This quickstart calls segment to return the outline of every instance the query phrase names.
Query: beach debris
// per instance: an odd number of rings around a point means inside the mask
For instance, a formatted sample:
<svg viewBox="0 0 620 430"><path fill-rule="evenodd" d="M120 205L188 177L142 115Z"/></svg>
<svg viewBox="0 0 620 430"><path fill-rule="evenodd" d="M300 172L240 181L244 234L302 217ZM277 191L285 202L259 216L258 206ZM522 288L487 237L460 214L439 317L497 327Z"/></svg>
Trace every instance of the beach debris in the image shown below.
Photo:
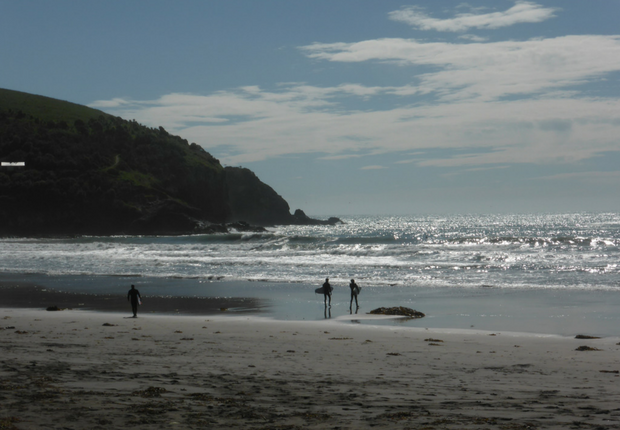
<svg viewBox="0 0 620 430"><path fill-rule="evenodd" d="M602 351L599 349L587 346L580 346L575 350L578 351Z"/></svg>
<svg viewBox="0 0 620 430"><path fill-rule="evenodd" d="M329 340L352 340L352 338L344 337L334 337L332 338L327 339Z"/></svg>
<svg viewBox="0 0 620 430"><path fill-rule="evenodd" d="M429 344L429 345L434 346L441 346L441 344L432 342L430 343Z"/></svg>
<svg viewBox="0 0 620 430"><path fill-rule="evenodd" d="M423 340L426 342L444 342L443 340L428 338Z"/></svg>
<svg viewBox="0 0 620 430"><path fill-rule="evenodd" d="M177 330L173 333L184 333L180 330Z"/></svg>
<svg viewBox="0 0 620 430"><path fill-rule="evenodd" d="M425 314L416 310L401 306L397 307L389 307L391 308L381 307L370 311L369 314L390 315L405 316L411 318L420 318L425 317Z"/></svg>
<svg viewBox="0 0 620 430"><path fill-rule="evenodd" d="M398 356L402 355L400 353L396 353L390 352L392 353L388 353L385 355L394 356Z"/></svg>
<svg viewBox="0 0 620 430"><path fill-rule="evenodd" d="M182 338L179 340L189 341L193 341L194 339L195 338L190 338L184 337L186 338Z"/></svg>
<svg viewBox="0 0 620 430"><path fill-rule="evenodd" d="M62 308L57 307L59 306L51 306L46 308L47 311L61 311L65 309Z"/></svg>
<svg viewBox="0 0 620 430"><path fill-rule="evenodd" d="M600 337L584 335L579 334L579 335L576 336L575 339L601 339Z"/></svg>
<svg viewBox="0 0 620 430"><path fill-rule="evenodd" d="M598 371L601 373L605 373L620 374L620 371L616 370L602 370Z"/></svg>
<svg viewBox="0 0 620 430"><path fill-rule="evenodd" d="M297 351L293 350L288 350L285 352L290 353L294 353Z"/></svg>
<svg viewBox="0 0 620 430"><path fill-rule="evenodd" d="M103 323L105 324L102 324L102 326L107 327L113 327L118 325L115 324L107 323Z"/></svg>

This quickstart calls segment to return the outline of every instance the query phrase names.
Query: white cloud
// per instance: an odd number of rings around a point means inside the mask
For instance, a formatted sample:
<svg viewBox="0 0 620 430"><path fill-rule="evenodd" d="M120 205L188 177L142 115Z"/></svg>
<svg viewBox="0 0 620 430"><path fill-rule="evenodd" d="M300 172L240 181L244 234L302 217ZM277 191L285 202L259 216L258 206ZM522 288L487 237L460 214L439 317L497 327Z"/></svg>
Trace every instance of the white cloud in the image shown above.
<svg viewBox="0 0 620 430"><path fill-rule="evenodd" d="M114 98L110 100L102 100L93 102L93 103L89 105L94 108L102 109L107 108L117 108L122 106L125 105L131 104L132 103L121 98Z"/></svg>
<svg viewBox="0 0 620 430"><path fill-rule="evenodd" d="M416 90L420 93L437 92L447 101L472 98L488 100L511 95L528 94L584 83L590 80L600 78L603 74L620 70L620 36L585 35L507 42L457 44L445 43L422 43L412 39L380 39L351 43L313 44L302 48L310 58L339 62L357 62L372 61L397 62L402 65L416 65L440 67L441 71L419 75L420 83Z"/></svg>
<svg viewBox="0 0 620 430"><path fill-rule="evenodd" d="M432 18L426 15L421 8L415 7L406 7L400 10L391 12L389 14L390 19L406 23L417 29L424 30L432 30L452 32L459 32L466 31L472 28L483 29L495 29L522 23L538 23L554 17L555 8L546 8L532 2L526 1L518 1L514 6L503 12L495 12L483 14L466 13L458 14L453 18L445 19Z"/></svg>
<svg viewBox="0 0 620 430"><path fill-rule="evenodd" d="M483 37L471 34L466 34L458 36L459 39L468 40L474 42L485 42L489 40L487 37Z"/></svg>
<svg viewBox="0 0 620 430"><path fill-rule="evenodd" d="M131 106L130 111L110 110L115 114L153 126L162 125L169 131L204 146L208 150L218 147L215 156L232 165L292 154L313 153L326 154L325 159L335 160L381 153L410 153L411 165L444 167L465 166L471 167L519 162L536 163L553 162L558 163L573 162L589 158L606 151L617 151L620 126L616 121L620 107L620 101L615 99L587 99L545 98L487 102L473 100L447 104L439 103L409 106L379 111L345 111L341 109L316 109L316 92L332 93L328 88L306 88L307 98L301 97L302 92L297 86L280 94L261 90L250 95L244 90L202 96L172 95ZM412 152L430 149L479 148L483 150L460 156L445 155L441 158L416 157ZM236 115L240 116L218 124L207 121Z"/></svg>
<svg viewBox="0 0 620 430"><path fill-rule="evenodd" d="M300 48L310 58L335 62L361 63L367 61L397 62L402 66L431 66L426 73L419 74L408 84L400 86L369 86L349 82L323 87L298 82L277 85L275 91L256 86L247 86L205 95L172 93L155 100L139 101L116 99L95 102L90 106L106 108L109 112L153 126L163 126L170 131L202 145L227 164L237 164L294 154L314 153L333 161L348 158L390 153L409 154L408 159L393 160L402 165L476 168L514 163L571 163L618 149L620 98L593 98L579 92L580 85L603 80L608 73L620 71L620 36L586 35L489 43L424 43L409 39L381 39L350 43L314 44ZM417 157L415 152L432 149L461 149L458 156L445 151ZM383 109L372 109L374 98L381 96ZM348 102L356 98L364 102L364 110ZM397 102L386 108L385 100L391 97Z"/></svg>

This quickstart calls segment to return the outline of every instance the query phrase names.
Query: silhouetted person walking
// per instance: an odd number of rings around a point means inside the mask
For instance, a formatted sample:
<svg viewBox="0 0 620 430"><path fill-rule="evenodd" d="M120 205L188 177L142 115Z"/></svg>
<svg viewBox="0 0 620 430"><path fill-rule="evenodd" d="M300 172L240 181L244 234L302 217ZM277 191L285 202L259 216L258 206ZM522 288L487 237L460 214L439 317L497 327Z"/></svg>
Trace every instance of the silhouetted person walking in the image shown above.
<svg viewBox="0 0 620 430"><path fill-rule="evenodd" d="M127 299L132 302L131 303L133 313L133 317L136 318L137 316L137 312L138 306L140 303L141 297L139 292L135 287L134 285L131 285L131 289L128 292Z"/></svg>
<svg viewBox="0 0 620 430"><path fill-rule="evenodd" d="M331 293L332 289L333 289L329 283L329 279L327 277L323 286L324 301L326 308L328 305L328 299L329 301L329 305L331 308Z"/></svg>
<svg viewBox="0 0 620 430"><path fill-rule="evenodd" d="M356 306L359 310L358 295L361 289L360 288L355 282L352 278L349 286L351 291L350 309L352 309L352 303L355 298Z"/></svg>

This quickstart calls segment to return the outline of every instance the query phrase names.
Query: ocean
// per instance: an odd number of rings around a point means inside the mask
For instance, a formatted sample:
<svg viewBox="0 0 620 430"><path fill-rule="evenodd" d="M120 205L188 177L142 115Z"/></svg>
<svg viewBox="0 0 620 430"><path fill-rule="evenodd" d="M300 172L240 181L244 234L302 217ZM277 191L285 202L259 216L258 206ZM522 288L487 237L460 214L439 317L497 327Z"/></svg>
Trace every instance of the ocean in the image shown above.
<svg viewBox="0 0 620 430"><path fill-rule="evenodd" d="M620 214L614 213L557 214L380 216L339 216L345 224L333 226L285 226L269 228L267 232L176 236L127 236L63 238L0 238L0 275L5 279L30 280L55 289L94 294L124 292L132 282L146 295L202 297L207 296L253 297L262 300L261 312L273 318L310 320L345 317L364 324L363 312L349 312L349 280L354 279L363 288L360 295L361 309L366 311L375 306L408 306L426 313L428 318L405 323L421 326L485 329L567 334L578 330L607 335L617 334L620 299ZM313 294L327 276L335 288L332 309L324 310L323 297Z"/></svg>

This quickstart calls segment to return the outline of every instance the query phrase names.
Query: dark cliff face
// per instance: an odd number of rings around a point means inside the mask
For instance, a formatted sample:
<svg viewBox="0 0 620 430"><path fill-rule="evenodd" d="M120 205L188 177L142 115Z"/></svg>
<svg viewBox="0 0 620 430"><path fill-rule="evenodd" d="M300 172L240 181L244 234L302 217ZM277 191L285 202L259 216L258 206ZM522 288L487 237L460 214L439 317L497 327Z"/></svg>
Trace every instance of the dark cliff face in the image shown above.
<svg viewBox="0 0 620 430"><path fill-rule="evenodd" d="M291 224L293 220L288 203L269 186L261 181L253 172L246 168L226 167L225 171L228 188L229 201L231 212L231 221L244 221L261 226L281 224Z"/></svg>
<svg viewBox="0 0 620 430"><path fill-rule="evenodd" d="M167 133L163 128L151 129L137 123L102 114L96 117L88 107L70 104L73 113L84 118L69 122L62 120L45 120L20 110L0 109L0 162L25 162L25 167L0 167L0 235L125 234L154 234L191 232L197 221L221 223L231 218L224 169L218 161L199 146ZM68 103L53 104L53 99L43 98L47 109L63 109ZM36 95L26 98L31 104L37 101ZM55 117L63 117L57 111Z"/></svg>
<svg viewBox="0 0 620 430"><path fill-rule="evenodd" d="M331 217L327 220L321 220L310 218L300 209L295 210L294 214L291 214L289 204L269 186L261 181L253 172L246 168L226 167L225 169L231 215L230 221L243 221L260 226L283 225L334 225L342 222L339 218Z"/></svg>

